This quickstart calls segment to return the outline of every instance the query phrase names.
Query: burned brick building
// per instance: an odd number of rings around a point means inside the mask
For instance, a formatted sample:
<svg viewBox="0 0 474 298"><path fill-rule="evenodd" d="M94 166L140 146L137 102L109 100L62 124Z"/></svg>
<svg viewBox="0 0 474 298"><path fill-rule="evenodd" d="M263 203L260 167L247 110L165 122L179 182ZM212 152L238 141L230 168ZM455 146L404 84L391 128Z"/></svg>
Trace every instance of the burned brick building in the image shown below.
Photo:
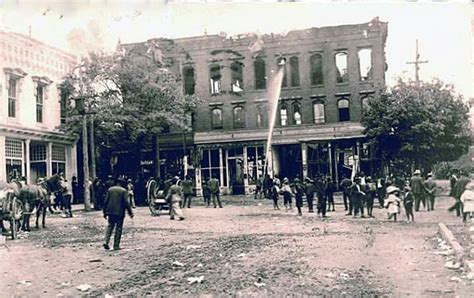
<svg viewBox="0 0 474 298"><path fill-rule="evenodd" d="M268 129L268 84L281 58L286 58L285 70L272 144L270 160L273 173L288 178L312 176L318 173L332 176L335 181L340 181L343 174L349 174L354 162L358 162L361 170L372 174L381 167L365 140L360 119L367 104L385 84L386 63L384 49L387 36L387 23L375 19L368 23L290 31L286 35L272 34L259 35L247 34L229 37L224 34L181 38L171 40L187 55L175 54L180 59L174 70L181 74L184 93L197 95L205 101L193 115L193 132L185 134L171 131L162 155L182 160L184 152L189 155L192 150L198 158L193 167L189 161L190 168L196 179L196 189L199 194L201 182L211 176L219 178L224 193L250 193L258 176L263 175ZM121 45L127 50L146 45L160 46L165 40L155 39L143 43ZM165 151L175 152L168 156Z"/></svg>

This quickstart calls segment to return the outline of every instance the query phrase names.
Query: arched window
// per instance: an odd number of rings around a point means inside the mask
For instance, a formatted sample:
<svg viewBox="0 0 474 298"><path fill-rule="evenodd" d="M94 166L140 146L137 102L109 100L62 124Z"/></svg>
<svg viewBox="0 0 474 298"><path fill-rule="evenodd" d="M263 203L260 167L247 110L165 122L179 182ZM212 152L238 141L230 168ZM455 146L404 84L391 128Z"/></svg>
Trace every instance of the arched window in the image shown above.
<svg viewBox="0 0 474 298"><path fill-rule="evenodd" d="M194 72L194 68L190 66L188 66L183 68L184 88L186 96L187 95L193 95L195 92L195 85Z"/></svg>
<svg viewBox="0 0 474 298"><path fill-rule="evenodd" d="M212 126L214 129L218 129L223 127L223 120L222 109L218 108L214 108L213 110L212 108L212 117L211 122L212 120Z"/></svg>
<svg viewBox="0 0 474 298"><path fill-rule="evenodd" d="M211 94L219 94L221 90L221 78L220 67L218 64L214 64L210 66L210 90Z"/></svg>
<svg viewBox="0 0 474 298"><path fill-rule="evenodd" d="M281 126L287 126L288 124L288 108L286 104L287 103L282 103L280 107L280 122Z"/></svg>
<svg viewBox="0 0 474 298"><path fill-rule="evenodd" d="M314 123L317 124L325 123L325 106L323 102L321 101L316 101L314 102L313 103L313 115Z"/></svg>
<svg viewBox="0 0 474 298"><path fill-rule="evenodd" d="M245 127L245 117L244 108L241 106L236 106L233 110L234 124L234 128L240 128Z"/></svg>
<svg viewBox="0 0 474 298"><path fill-rule="evenodd" d="M336 74L336 82L339 83L343 83L348 82L347 58L347 53L345 52L339 52L335 54Z"/></svg>
<svg viewBox="0 0 474 298"><path fill-rule="evenodd" d="M323 78L322 59L322 55L318 53L319 54L313 54L310 58L311 84L314 85L322 85L324 82Z"/></svg>
<svg viewBox="0 0 474 298"><path fill-rule="evenodd" d="M338 102L339 120L340 121L350 121L350 105L349 100L344 98L345 99L340 99Z"/></svg>
<svg viewBox="0 0 474 298"><path fill-rule="evenodd" d="M363 112L368 111L368 110L370 107L370 103L373 99L374 98L370 95L366 95L361 98L361 102L362 110Z"/></svg>
<svg viewBox="0 0 474 298"><path fill-rule="evenodd" d="M293 55L290 59L290 69L291 83L291 87L295 87L300 86L299 67L299 61L298 57L294 56Z"/></svg>
<svg viewBox="0 0 474 298"><path fill-rule="evenodd" d="M301 107L299 103L300 102L293 102L292 106L293 112L293 123L296 125L301 125L302 123Z"/></svg>
<svg viewBox="0 0 474 298"><path fill-rule="evenodd" d="M254 62L255 82L255 89L266 89L266 75L265 62L262 58L258 57Z"/></svg>
<svg viewBox="0 0 474 298"><path fill-rule="evenodd" d="M363 81L371 80L372 78L372 50L369 48L363 48L365 49L360 49L358 52L359 67L360 75L360 80Z"/></svg>
<svg viewBox="0 0 474 298"><path fill-rule="evenodd" d="M236 61L232 63L230 67L231 71L231 81L232 79L231 86L231 91L237 93L239 93L243 91L243 64L237 61Z"/></svg>
<svg viewBox="0 0 474 298"><path fill-rule="evenodd" d="M283 87L287 87L287 65L286 62L283 66L284 70L284 73L282 82L281 86ZM279 63L283 62L281 61L286 59L284 57L279 57L277 60L277 64L281 64Z"/></svg>

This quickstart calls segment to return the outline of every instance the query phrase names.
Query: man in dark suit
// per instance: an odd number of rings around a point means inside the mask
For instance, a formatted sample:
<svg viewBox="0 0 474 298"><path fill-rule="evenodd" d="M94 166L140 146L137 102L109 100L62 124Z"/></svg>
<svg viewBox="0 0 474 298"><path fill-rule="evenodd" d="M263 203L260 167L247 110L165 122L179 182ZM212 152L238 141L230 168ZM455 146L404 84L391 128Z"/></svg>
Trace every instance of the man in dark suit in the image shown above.
<svg viewBox="0 0 474 298"><path fill-rule="evenodd" d="M106 250L110 249L109 244L110 238L112 233L115 227L114 243L113 250L120 250L120 242L122 233L122 229L126 210L131 218L133 218L133 213L128 198L128 194L126 189L124 187L126 182L123 178L118 178L116 185L109 188L106 196L103 210L104 218L108 220L108 226L106 231L105 240L103 246Z"/></svg>
<svg viewBox="0 0 474 298"><path fill-rule="evenodd" d="M413 195L415 199L415 211L418 212L420 207L420 201L423 205L425 209L426 208L425 199L425 188L423 183L423 179L422 179L420 170L415 170L414 174L413 175L410 180L410 185Z"/></svg>

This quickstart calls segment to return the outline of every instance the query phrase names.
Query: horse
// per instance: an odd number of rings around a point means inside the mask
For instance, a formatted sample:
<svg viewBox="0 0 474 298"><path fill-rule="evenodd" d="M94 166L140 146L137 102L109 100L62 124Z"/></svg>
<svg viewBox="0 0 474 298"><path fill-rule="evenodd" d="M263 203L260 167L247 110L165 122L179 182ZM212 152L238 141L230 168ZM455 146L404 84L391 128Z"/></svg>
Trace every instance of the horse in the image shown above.
<svg viewBox="0 0 474 298"><path fill-rule="evenodd" d="M31 214L33 214L36 209L36 228L39 228L39 219L42 215L42 227L46 228L45 222L46 212L47 208L50 207L50 194L61 189L60 180L61 182L61 178L57 173L51 177L42 181L35 185L26 185L21 188L19 192L19 197L24 205L23 221L22 226L22 230L26 231L30 231L30 220Z"/></svg>

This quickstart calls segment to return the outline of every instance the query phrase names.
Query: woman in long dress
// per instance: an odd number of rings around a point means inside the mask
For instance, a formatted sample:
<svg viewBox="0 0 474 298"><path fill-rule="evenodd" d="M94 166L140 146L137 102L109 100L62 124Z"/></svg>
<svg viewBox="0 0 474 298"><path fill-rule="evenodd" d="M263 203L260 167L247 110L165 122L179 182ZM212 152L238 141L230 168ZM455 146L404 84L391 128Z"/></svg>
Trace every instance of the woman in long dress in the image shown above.
<svg viewBox="0 0 474 298"><path fill-rule="evenodd" d="M474 182L471 182L466 185L466 189L461 196L460 200L462 204L463 220L463 222L466 222L468 214L471 218L474 211Z"/></svg>

